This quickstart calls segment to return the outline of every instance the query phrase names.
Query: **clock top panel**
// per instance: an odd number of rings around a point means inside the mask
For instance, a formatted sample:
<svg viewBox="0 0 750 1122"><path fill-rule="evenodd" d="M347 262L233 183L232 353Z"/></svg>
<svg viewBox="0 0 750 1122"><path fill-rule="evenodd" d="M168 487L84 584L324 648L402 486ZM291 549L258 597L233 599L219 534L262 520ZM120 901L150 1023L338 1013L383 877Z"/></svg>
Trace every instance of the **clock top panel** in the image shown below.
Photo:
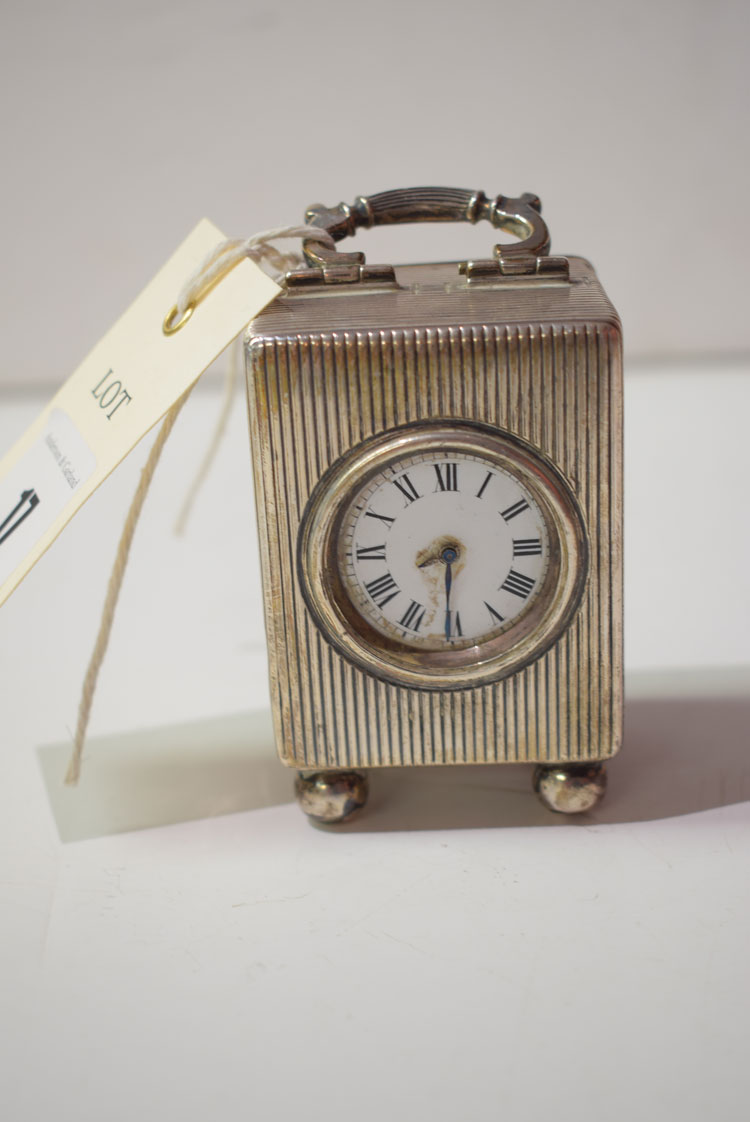
<svg viewBox="0 0 750 1122"><path fill-rule="evenodd" d="M355 284L323 285L286 291L250 324L248 333L251 344L264 338L331 331L413 327L438 327L460 324L594 323L620 332L620 322L591 265L582 258L570 257L570 279L506 277L492 283L470 284L459 274L457 263L447 263L395 266L398 287Z"/></svg>

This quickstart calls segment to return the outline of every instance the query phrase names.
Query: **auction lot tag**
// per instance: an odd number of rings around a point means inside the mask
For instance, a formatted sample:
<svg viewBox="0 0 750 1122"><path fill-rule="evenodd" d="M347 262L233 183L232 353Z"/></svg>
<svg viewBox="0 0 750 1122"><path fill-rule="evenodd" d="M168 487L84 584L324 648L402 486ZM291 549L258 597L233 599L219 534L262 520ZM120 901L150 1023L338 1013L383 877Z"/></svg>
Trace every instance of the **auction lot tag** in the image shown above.
<svg viewBox="0 0 750 1122"><path fill-rule="evenodd" d="M210 252L224 240L224 236L210 221L203 219L108 333L101 339L19 441L0 462L0 605L4 602L91 494L253 317L279 294L281 288L251 260L242 260L197 306L188 323L172 334L166 335L161 327L183 284Z"/></svg>

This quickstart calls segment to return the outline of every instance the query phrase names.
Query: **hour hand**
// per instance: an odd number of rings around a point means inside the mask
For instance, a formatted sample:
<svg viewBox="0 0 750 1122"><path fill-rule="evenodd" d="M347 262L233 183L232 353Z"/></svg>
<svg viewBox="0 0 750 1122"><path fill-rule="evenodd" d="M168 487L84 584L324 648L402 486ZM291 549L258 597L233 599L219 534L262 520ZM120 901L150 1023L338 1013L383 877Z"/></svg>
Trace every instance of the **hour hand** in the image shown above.
<svg viewBox="0 0 750 1122"><path fill-rule="evenodd" d="M450 640L451 636L451 594L453 579L452 567L458 557L458 550L454 547L449 545L443 548L441 555L441 559L445 566L445 595L446 599L445 618L445 634L446 640Z"/></svg>
<svg viewBox="0 0 750 1122"><path fill-rule="evenodd" d="M452 544L445 545L445 537L429 547L429 552L423 561L417 563L417 568L424 568L435 563L440 562L449 565L455 562L458 558L459 554L459 550L457 546Z"/></svg>
<svg viewBox="0 0 750 1122"><path fill-rule="evenodd" d="M452 584L452 564L446 561L445 582L445 594L446 598L445 617L445 635L447 641L451 636L451 622L450 599Z"/></svg>

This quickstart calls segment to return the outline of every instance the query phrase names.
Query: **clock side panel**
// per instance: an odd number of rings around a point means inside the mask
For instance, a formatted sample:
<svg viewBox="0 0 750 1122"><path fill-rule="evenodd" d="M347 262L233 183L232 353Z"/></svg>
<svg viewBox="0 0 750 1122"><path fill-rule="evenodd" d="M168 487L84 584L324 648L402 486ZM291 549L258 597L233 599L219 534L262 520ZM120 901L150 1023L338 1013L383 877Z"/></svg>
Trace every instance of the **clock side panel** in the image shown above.
<svg viewBox="0 0 750 1122"><path fill-rule="evenodd" d="M349 331L252 338L248 342L248 387L274 721L280 757L290 766L315 768L607 759L620 747L622 722L622 374L620 333L610 318L602 322ZM514 675L485 686L461 690L414 690L387 683L349 664L322 636L304 604L297 573L297 536L305 505L322 474L352 447L395 426L435 419L476 420L520 436L559 467L580 502L590 539L590 568L581 604L565 634L540 658Z"/></svg>

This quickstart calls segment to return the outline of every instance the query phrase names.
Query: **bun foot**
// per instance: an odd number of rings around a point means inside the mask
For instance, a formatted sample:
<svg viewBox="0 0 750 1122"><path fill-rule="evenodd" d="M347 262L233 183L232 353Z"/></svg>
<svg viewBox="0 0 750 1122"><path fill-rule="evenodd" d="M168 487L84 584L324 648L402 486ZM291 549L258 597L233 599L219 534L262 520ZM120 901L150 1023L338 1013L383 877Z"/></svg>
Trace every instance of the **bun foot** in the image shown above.
<svg viewBox="0 0 750 1122"><path fill-rule="evenodd" d="M326 824L337 824L347 821L366 804L369 788L367 774L352 770L323 770L321 771L299 771L295 780L295 791L298 803L307 816L315 822Z"/></svg>
<svg viewBox="0 0 750 1122"><path fill-rule="evenodd" d="M533 787L543 804L549 809L561 814L579 814L590 810L598 803L605 793L607 782L607 776L603 763L564 763L557 765L538 765L535 769L533 777Z"/></svg>

